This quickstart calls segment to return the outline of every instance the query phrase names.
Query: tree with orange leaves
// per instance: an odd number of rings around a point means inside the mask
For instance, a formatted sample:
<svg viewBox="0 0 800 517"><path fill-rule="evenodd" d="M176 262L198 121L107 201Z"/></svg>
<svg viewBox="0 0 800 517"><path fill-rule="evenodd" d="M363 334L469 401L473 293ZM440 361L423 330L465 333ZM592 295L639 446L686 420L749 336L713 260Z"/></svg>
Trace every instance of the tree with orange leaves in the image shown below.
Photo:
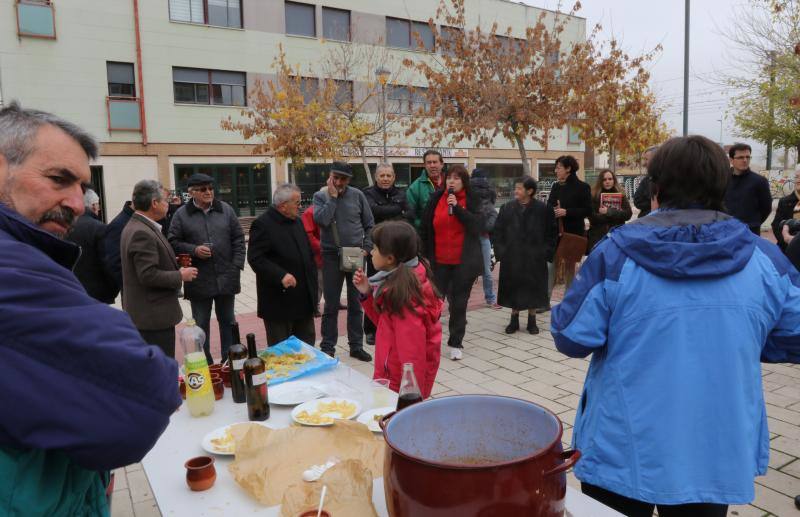
<svg viewBox="0 0 800 517"><path fill-rule="evenodd" d="M583 67L583 57L589 53L580 42L567 49L560 41L571 16L581 7L578 2L569 14L542 12L535 25L526 29L525 38L511 38L511 28L500 34L496 23L487 32L480 27L466 28L464 0L442 0L436 15L442 26L429 22L440 50L438 54L414 61L407 58L404 62L427 80L428 106L417 111L418 118L411 122L407 134L419 131L435 144L443 142L454 144L464 140L470 141L477 147L489 147L499 135L517 146L525 173L530 174L525 142L530 139L547 149L552 130L561 129L577 111L580 92L576 90Z"/></svg>
<svg viewBox="0 0 800 517"><path fill-rule="evenodd" d="M286 63L284 51L281 47L274 64L278 78L265 84L257 82L249 98L249 107L241 111L243 120L233 120L230 116L221 122L222 129L241 133L245 140L259 139L252 154L270 154L283 159L291 159L294 169L302 169L306 159L332 159L341 155L343 145L347 138L348 128L344 121L331 109L336 95L336 84L332 81L324 81L313 91L305 95L300 71L294 69Z"/></svg>

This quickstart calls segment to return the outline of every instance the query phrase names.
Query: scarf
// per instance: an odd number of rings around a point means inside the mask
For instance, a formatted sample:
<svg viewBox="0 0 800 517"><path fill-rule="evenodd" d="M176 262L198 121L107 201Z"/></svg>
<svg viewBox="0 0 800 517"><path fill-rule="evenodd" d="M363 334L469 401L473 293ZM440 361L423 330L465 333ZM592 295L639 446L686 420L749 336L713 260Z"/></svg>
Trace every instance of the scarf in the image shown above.
<svg viewBox="0 0 800 517"><path fill-rule="evenodd" d="M399 269L400 266L388 271L380 271L368 278L369 283L373 290L373 296L377 298L383 284L390 275ZM414 269L419 265L419 261L418 257L415 257L401 264L404 266Z"/></svg>

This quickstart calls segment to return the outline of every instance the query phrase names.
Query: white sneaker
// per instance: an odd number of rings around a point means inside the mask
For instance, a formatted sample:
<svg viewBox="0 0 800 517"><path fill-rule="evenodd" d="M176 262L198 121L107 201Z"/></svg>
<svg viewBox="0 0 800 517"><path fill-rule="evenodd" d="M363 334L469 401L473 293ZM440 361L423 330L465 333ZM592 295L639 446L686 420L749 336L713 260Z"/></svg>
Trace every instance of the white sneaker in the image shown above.
<svg viewBox="0 0 800 517"><path fill-rule="evenodd" d="M458 348L451 348L450 355L451 360L461 360L463 356L462 349Z"/></svg>

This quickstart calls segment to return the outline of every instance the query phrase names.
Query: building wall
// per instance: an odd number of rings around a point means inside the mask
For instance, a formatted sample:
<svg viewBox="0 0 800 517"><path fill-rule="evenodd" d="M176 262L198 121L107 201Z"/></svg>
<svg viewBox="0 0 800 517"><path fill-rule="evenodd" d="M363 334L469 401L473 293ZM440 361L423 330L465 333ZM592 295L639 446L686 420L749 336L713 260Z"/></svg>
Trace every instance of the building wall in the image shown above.
<svg viewBox="0 0 800 517"><path fill-rule="evenodd" d="M0 0L0 23L0 97L6 102L17 98L26 106L52 111L84 127L103 143L101 147L108 204L114 207L129 197L131 185L143 177L156 177L166 185L174 184L174 164L180 160L218 157L219 161L257 163L271 158L250 156L253 147L238 134L222 130L219 122L228 117L239 118L241 107L175 104L172 74L173 66L246 72L249 91L257 82L274 78L272 64L281 46L285 50L288 62L298 64L303 75L319 76L321 58L339 43L285 34L285 0L242 0L244 29L224 28L171 21L166 0L139 0L141 47L141 78L135 66L137 96L142 96L141 80L143 84L147 145L142 145L143 132L108 130L106 99L108 94L106 61L137 63L133 0L72 0L55 4L57 40L17 37L14 0ZM326 0L324 6L351 10L351 46L382 44L387 16L425 22L435 15L436 3L429 0ZM513 36L523 37L526 25L533 25L541 14L552 19L550 12L504 0L466 0L467 26L480 25L487 28L496 22L501 29L510 24ZM455 147L467 150L469 164L495 159L500 163L519 158L519 153L511 143L498 136L490 149L474 149L470 142L462 142ZM526 143L528 157L536 172L536 161L568 152L582 158L583 144L568 144L566 131L554 131L549 152L530 141ZM419 133L407 137L397 130L387 144L409 150L430 145ZM566 44L585 38L585 20L572 17L563 37ZM429 52L390 49L390 60L396 67L404 59L432 59ZM355 95L366 90L365 82L372 72L364 68L353 78ZM286 181L286 164L272 160L272 182ZM422 79L408 70L401 79L407 84L425 85ZM322 34L321 2L316 2L318 36ZM391 158L397 162L417 159L412 156ZM370 162L378 161L374 148ZM370 109L377 110L377 102L368 104Z"/></svg>

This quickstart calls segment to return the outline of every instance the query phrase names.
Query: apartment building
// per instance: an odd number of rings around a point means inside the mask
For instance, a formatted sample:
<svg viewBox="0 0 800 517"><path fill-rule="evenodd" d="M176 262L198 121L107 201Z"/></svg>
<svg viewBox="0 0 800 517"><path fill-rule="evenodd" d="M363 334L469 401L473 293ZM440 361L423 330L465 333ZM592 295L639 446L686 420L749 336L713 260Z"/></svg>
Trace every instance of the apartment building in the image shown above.
<svg viewBox="0 0 800 517"><path fill-rule="evenodd" d="M88 129L101 143L101 157L92 165L93 181L110 216L118 212L139 179L156 178L174 190L184 191L186 179L194 172L203 172L217 179L217 196L230 203L241 216L256 215L268 207L275 184L291 179L299 184L306 199L324 183L326 165L308 163L303 171L294 171L291 164L272 156L252 155L253 145L220 127L221 119L238 117L256 83L274 78L272 63L282 45L289 63L300 65L305 82L321 75L319 58L333 45L380 46L397 59L424 59L438 51L427 20L436 15L436 0L315 0L0 0L0 100L6 103L17 99L25 106L52 111ZM490 149L478 149L465 142L458 147L440 149L447 162L488 169L502 196L510 194L509 179L521 175L519 153L511 143L499 137ZM467 0L468 25L512 27L512 36L524 37L525 27L533 24L543 10L504 0ZM396 169L400 186L414 180L422 170L421 155L428 146L422 137L391 134L386 155ZM527 147L532 172L542 180L552 178L555 157L568 152L583 160L583 144L565 128L556 134L548 152L529 141ZM387 94L389 110L402 116L410 112L421 98L402 84L393 84ZM585 39L585 19L571 18L563 37L566 43ZM363 91L363 83L343 77L342 85L356 100ZM351 157L358 186L367 183L361 157ZM367 149L370 168L382 160L381 145ZM412 86L424 87L417 77Z"/></svg>

